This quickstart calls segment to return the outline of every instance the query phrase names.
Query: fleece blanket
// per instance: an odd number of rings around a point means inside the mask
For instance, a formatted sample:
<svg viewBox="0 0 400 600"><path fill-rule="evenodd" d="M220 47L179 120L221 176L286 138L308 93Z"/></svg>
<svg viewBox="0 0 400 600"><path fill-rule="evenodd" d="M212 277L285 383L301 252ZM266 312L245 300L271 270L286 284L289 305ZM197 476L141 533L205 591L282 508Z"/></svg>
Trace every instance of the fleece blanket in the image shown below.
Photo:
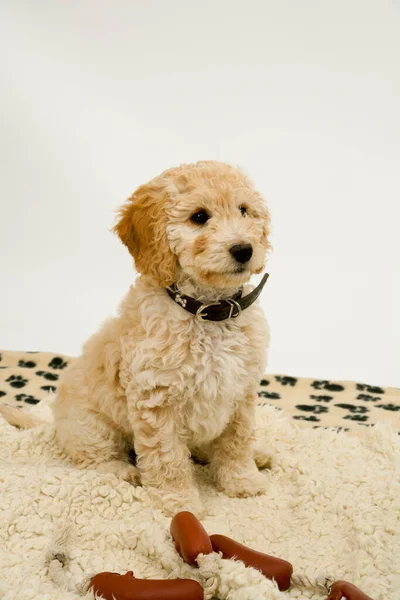
<svg viewBox="0 0 400 600"><path fill-rule="evenodd" d="M137 577L152 578L190 577L203 584L205 600L283 600L291 598L321 600L326 598L328 585L339 578L351 581L375 600L400 600L400 456L399 435L387 424L378 424L370 428L360 428L352 434L332 429L302 427L271 405L257 407L258 443L271 457L271 467L263 473L268 482L268 494L255 498L231 499L214 489L207 467L196 465L196 477L207 512L202 522L208 532L225 534L253 548L290 561L294 568L293 584L288 592L281 592L258 572L232 560L225 560L215 553L203 559L200 570L186 565L175 551L169 532L170 519L151 507L145 490L91 470L78 470L62 453L56 444L53 423L22 431L17 430L0 418L0 597L4 600L75 600L93 597L84 585L89 576L104 570L123 572L132 569ZM42 415L48 411L48 398L35 407ZM50 560L55 554L63 555L62 564Z"/></svg>
<svg viewBox="0 0 400 600"><path fill-rule="evenodd" d="M331 381L321 378L301 378L283 374L266 374L260 382L259 390L260 404L271 404L284 411L287 416L302 425L316 427L340 427L346 430L356 430L380 422L391 424L400 432L400 389L351 381ZM55 392L60 378L65 369L75 358L61 354L38 352L16 352L0 350L0 403L21 407L29 411L51 392Z"/></svg>

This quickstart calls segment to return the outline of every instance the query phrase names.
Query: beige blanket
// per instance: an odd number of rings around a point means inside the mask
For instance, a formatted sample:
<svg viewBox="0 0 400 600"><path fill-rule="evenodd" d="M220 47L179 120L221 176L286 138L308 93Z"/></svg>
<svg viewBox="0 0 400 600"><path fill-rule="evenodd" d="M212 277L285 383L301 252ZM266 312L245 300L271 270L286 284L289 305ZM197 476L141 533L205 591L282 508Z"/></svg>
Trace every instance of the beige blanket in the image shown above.
<svg viewBox="0 0 400 600"><path fill-rule="evenodd" d="M298 378L286 375L266 374L260 383L259 391L260 405L269 404L283 410L286 415L301 424L317 427L336 427L353 430L380 422L391 424L396 430L400 432L400 390L395 388L385 388L360 382L346 381L331 381L319 379ZM74 359L73 357L51 353L0 351L0 402L19 406L28 411L46 397L48 392L56 392L59 379L65 369Z"/></svg>
<svg viewBox="0 0 400 600"><path fill-rule="evenodd" d="M271 469L263 473L268 481L268 494L254 498L229 498L217 491L206 467L195 465L195 475L207 513L203 523L208 532L225 534L255 549L290 560L295 570L289 592L279 592L273 583L254 570L234 561L221 559L217 554L208 555L198 569L185 565L176 552L169 531L170 520L152 508L145 489L117 481L113 476L76 468L58 447L52 422L22 432L0 418L0 599L7 600L82 600L82 585L91 574L105 570L124 572L132 568L137 577L152 578L187 577L198 580L204 587L204 600L325 600L330 582L339 579L350 580L375 600L398 600L400 585L400 438L388 425L365 426L383 418L399 429L400 390L384 389L359 383L298 379L286 376L266 375L260 386L260 405L257 410L257 435L259 444L271 455ZM0 364L0 400L33 412L50 413L51 391L55 391L60 375L72 358L53 354L3 352ZM350 428L353 435L322 428L329 425ZM66 544L54 543L54 530L62 531ZM47 558L50 545L65 564ZM61 567L53 572L50 565ZM89 592L84 600L94 598Z"/></svg>

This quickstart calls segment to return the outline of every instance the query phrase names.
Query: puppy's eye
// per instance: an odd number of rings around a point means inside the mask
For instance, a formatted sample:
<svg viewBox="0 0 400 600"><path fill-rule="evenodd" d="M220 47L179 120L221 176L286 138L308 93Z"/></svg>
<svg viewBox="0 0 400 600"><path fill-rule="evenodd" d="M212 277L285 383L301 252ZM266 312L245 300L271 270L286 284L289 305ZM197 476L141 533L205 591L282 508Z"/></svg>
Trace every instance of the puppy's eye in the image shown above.
<svg viewBox="0 0 400 600"><path fill-rule="evenodd" d="M210 218L208 214L205 210L201 210L191 215L190 220L194 223L204 225L209 219Z"/></svg>
<svg viewBox="0 0 400 600"><path fill-rule="evenodd" d="M245 216L247 213L247 208L243 205L239 207L240 213L241 211L242 216Z"/></svg>

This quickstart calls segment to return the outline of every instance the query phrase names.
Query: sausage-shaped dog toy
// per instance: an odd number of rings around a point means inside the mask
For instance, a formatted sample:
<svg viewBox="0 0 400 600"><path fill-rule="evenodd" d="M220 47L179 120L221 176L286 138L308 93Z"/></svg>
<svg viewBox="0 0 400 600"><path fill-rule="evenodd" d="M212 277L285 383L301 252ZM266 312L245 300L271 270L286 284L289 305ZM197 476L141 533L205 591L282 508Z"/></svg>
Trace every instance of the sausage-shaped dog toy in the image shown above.
<svg viewBox="0 0 400 600"><path fill-rule="evenodd" d="M372 600L372 598L368 596L364 593L358 588L352 584L345 581L337 581L331 586L329 595L327 600L340 600L344 597L348 600Z"/></svg>
<svg viewBox="0 0 400 600"><path fill-rule="evenodd" d="M176 549L185 562L193 566L198 566L196 560L199 554L209 554L213 552L212 544L208 535L201 523L191 512L183 511L176 514L171 523L170 530L171 535L174 540Z"/></svg>
<svg viewBox="0 0 400 600"><path fill-rule="evenodd" d="M284 591L289 588L293 571L292 565L286 561L251 549L223 535L211 535L210 538L214 552L222 552L223 558L232 558L243 562L246 566L250 566L262 572L263 575L269 579L274 579L276 582L280 591Z"/></svg>
<svg viewBox="0 0 400 600"><path fill-rule="evenodd" d="M96 575L91 579L89 586L95 594L99 595L106 600L203 600L203 590L200 584L194 580L186 579L162 580L153 580L137 579L133 576L133 572L130 571L123 575L111 572L103 572Z"/></svg>

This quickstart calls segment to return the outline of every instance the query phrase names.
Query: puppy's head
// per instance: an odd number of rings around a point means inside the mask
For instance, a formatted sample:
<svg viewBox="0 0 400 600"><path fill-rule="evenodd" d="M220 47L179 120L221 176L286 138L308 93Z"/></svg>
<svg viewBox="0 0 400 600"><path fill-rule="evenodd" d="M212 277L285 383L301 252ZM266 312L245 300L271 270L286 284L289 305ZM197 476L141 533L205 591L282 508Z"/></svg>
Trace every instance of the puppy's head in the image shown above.
<svg viewBox="0 0 400 600"><path fill-rule="evenodd" d="M114 229L134 257L137 270L150 277L162 286L170 285L181 271L191 277L199 284L223 289L240 286L248 280L252 274L262 272L270 245L268 240L269 226L269 215L263 200L244 174L238 169L222 163L211 161L182 166L165 172L137 190L119 212L120 218Z"/></svg>

